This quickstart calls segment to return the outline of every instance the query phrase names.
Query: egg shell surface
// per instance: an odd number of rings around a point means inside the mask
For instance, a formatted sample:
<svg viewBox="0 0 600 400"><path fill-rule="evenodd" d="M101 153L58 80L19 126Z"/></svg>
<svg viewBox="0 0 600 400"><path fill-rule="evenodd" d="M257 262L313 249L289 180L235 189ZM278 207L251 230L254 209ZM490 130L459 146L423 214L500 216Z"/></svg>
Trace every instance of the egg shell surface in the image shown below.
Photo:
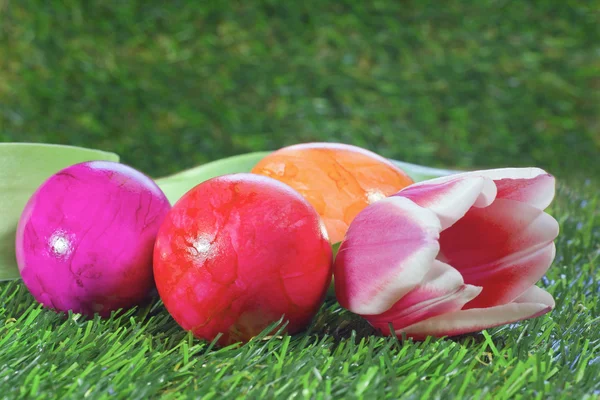
<svg viewBox="0 0 600 400"><path fill-rule="evenodd" d="M306 328L322 304L332 273L332 253L324 225L316 212L304 198L288 186L270 178L246 173L221 176L204 182L187 192L172 208L159 232L155 247L154 270L158 291L168 311L185 330L191 330L196 337L211 341L222 332L219 344L225 345L240 341L245 342L282 317L288 321L287 332L295 333Z"/></svg>
<svg viewBox="0 0 600 400"><path fill-rule="evenodd" d="M16 239L16 253L20 274L26 286L38 302L57 311L72 311L90 316L97 313L105 317L115 310L134 306L145 300L154 288L152 261L154 243L159 227L170 208L167 198L150 177L126 165L108 161L93 161L74 165L60 171L44 182L32 196L26 205L18 225Z"/></svg>
<svg viewBox="0 0 600 400"><path fill-rule="evenodd" d="M336 243L341 241L354 217L369 204L393 194L413 183L412 179L403 171L388 160L368 150L352 145L337 143L305 143L282 148L266 156L252 169L252 173L268 176L287 184L303 195L317 211L325 223L331 242Z"/></svg>

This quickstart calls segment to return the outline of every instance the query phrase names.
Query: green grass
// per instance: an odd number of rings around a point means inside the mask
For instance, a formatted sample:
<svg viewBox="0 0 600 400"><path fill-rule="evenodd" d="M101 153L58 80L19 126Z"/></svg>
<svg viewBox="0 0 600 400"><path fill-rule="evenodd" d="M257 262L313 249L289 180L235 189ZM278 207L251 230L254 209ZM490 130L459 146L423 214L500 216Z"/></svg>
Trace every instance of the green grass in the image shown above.
<svg viewBox="0 0 600 400"><path fill-rule="evenodd" d="M385 1L361 2L343 1L274 2L112 2L0 0L0 141L40 141L90 146L118 152L125 162L157 177L220 157L312 140L340 141L360 145L400 160L445 167L542 166L560 178L559 193L551 211L561 224L556 261L540 284L556 296L557 308L544 317L451 340L431 340L421 343L377 336L365 323L328 300L306 334L258 339L242 347L218 349L183 332L158 302L107 320L65 316L39 308L20 282L0 283L0 398L190 398L396 398L591 399L600 396L600 270L600 229L598 177L600 80L598 12L594 2L570 1L529 3L497 1Z"/></svg>

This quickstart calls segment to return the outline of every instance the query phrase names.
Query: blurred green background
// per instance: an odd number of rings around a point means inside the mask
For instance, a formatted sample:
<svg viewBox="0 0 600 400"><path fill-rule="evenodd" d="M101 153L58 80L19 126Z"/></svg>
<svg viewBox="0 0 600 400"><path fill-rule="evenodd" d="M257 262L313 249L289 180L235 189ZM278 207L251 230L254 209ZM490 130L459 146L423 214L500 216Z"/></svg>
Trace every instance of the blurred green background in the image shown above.
<svg viewBox="0 0 600 400"><path fill-rule="evenodd" d="M505 1L305 1L301 2L257 1L198 2L184 1L0 1L0 141L40 141L95 147L120 153L122 161L157 177L228 155L310 141L339 141L366 147L389 157L422 164L451 167L542 166L562 178L596 179L600 149L600 52L599 5L597 1L551 1L529 2Z"/></svg>

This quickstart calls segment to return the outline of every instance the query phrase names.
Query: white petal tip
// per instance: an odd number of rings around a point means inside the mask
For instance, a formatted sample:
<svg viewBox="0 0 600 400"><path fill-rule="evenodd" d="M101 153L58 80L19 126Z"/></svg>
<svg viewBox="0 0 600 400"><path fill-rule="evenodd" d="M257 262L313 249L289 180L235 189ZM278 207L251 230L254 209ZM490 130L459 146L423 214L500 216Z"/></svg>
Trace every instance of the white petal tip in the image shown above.
<svg viewBox="0 0 600 400"><path fill-rule="evenodd" d="M534 286L512 303L493 307L462 310L424 320L396 332L398 334L404 333L411 337L419 340L428 336L442 337L447 336L454 336L469 333L478 332L482 330L544 315L554 308L554 300L550 294L543 290Z"/></svg>

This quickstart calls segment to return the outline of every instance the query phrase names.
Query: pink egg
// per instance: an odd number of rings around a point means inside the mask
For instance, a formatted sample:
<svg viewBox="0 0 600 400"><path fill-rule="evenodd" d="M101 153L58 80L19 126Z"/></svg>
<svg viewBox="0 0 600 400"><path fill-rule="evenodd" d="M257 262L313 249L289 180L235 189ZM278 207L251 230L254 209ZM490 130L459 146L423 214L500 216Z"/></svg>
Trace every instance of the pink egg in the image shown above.
<svg viewBox="0 0 600 400"><path fill-rule="evenodd" d="M23 281L35 299L47 307L60 311L69 311L90 315L97 313L103 317L120 308L129 308L144 301L154 289L152 266L153 247L159 227L170 208L167 198L153 180L135 169L119 163L100 161L93 161L74 165L55 174L38 188L26 205L18 225L16 239L16 251L17 261Z"/></svg>

